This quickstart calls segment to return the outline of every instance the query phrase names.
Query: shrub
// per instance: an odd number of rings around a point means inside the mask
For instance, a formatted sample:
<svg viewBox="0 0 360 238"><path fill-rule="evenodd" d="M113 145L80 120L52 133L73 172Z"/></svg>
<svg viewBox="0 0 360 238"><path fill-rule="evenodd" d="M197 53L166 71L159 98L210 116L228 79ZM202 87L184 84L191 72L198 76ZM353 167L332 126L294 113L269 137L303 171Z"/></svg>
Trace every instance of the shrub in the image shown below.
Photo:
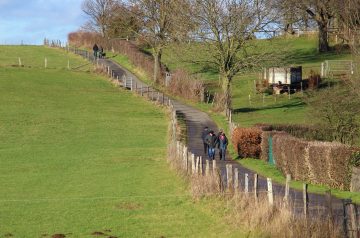
<svg viewBox="0 0 360 238"><path fill-rule="evenodd" d="M183 97L192 101L200 101L204 91L204 86L202 81L195 76L190 75L189 73L184 70L177 70L172 73L171 81L167 89L171 94Z"/></svg>
<svg viewBox="0 0 360 238"><path fill-rule="evenodd" d="M312 70L311 69L308 81L308 85L309 89L313 89L318 88L321 82L321 78L319 74Z"/></svg>
<svg viewBox="0 0 360 238"><path fill-rule="evenodd" d="M257 128L236 128L233 132L232 137L232 141L233 145L239 156L243 158L248 157L259 158L261 150L260 143L261 145L261 130Z"/></svg>

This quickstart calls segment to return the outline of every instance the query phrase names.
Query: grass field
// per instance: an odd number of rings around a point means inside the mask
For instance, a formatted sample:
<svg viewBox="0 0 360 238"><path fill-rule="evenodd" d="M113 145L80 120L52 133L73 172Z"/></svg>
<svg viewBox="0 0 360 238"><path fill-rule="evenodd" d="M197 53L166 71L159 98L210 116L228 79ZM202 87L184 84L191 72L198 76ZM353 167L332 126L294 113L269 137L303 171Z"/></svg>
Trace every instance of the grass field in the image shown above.
<svg viewBox="0 0 360 238"><path fill-rule="evenodd" d="M233 116L234 121L245 127L249 127L257 123L281 123L302 124L313 123L317 119L310 116L306 106L303 102L303 93L292 94L290 100L287 95L282 95L275 97L272 95L264 95L256 93L254 85L254 80L259 80L261 76L261 70L260 68L252 72L241 72L233 79L232 88L232 101L235 112ZM350 54L336 51L325 54L321 54L317 53L317 41L316 37L302 37L298 38L280 38L272 40L264 40L258 41L256 50L272 51L276 60L263 62L263 66L292 65L296 66L301 65L303 68L303 78L307 78L309 74L310 70L320 73L321 62L325 60L338 60L351 58ZM163 62L173 70L179 68L184 68L193 73L200 74L202 77L210 86L211 91L219 91L218 83L219 75L217 69L210 66L199 63L194 63L194 61L206 59L207 56L203 54L204 50L200 50L196 44L182 46L176 45L171 45L164 51ZM193 52L197 52L195 56Z"/></svg>
<svg viewBox="0 0 360 238"><path fill-rule="evenodd" d="M62 67L51 69L44 69L36 63L31 67L11 67L12 63L1 57L0 67L0 237L50 237L55 234L64 234L68 237L93 237L103 234L107 237L242 237L246 234L227 221L221 202L216 203L212 200L194 202L191 198L185 182L170 170L166 162L166 147L167 119L166 112L135 96L130 93L114 87L103 78L88 72L79 72L69 71ZM79 58L54 49L39 47L0 47L2 55L22 55L23 59L38 56L34 61L42 62L43 55L52 55L59 65L66 64L68 59L80 65L86 63Z"/></svg>

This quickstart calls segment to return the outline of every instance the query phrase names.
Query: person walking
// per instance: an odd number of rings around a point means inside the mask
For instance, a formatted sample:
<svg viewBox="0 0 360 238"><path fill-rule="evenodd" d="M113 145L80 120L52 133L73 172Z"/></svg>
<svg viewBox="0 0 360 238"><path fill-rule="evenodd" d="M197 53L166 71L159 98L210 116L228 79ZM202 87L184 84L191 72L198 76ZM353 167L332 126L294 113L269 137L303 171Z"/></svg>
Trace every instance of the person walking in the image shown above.
<svg viewBox="0 0 360 238"><path fill-rule="evenodd" d="M213 131L210 131L208 135L206 136L205 140L208 146L208 155L210 160L214 160L215 158L215 150L217 142L217 137Z"/></svg>
<svg viewBox="0 0 360 238"><path fill-rule="evenodd" d="M220 160L224 160L225 162L226 156L226 151L228 143L228 140L225 134L225 133L222 132L220 136L218 138L218 142L220 153L219 151L220 156Z"/></svg>
<svg viewBox="0 0 360 238"><path fill-rule="evenodd" d="M208 151L208 143L207 145L205 138L206 140L206 138L209 133L208 127L206 126L205 126L201 136L203 141L204 150L204 154L207 155Z"/></svg>
<svg viewBox="0 0 360 238"><path fill-rule="evenodd" d="M222 156L220 148L220 144L218 142L217 146L219 151L219 157L221 160ZM218 132L217 136L219 142L219 138L223 133L223 129L219 129L219 134Z"/></svg>
<svg viewBox="0 0 360 238"><path fill-rule="evenodd" d="M103 53L104 55L103 51L103 47L101 45L99 48L99 58L103 58Z"/></svg>
<svg viewBox="0 0 360 238"><path fill-rule="evenodd" d="M95 45L94 43L93 50L94 59L97 59L99 48L96 43Z"/></svg>

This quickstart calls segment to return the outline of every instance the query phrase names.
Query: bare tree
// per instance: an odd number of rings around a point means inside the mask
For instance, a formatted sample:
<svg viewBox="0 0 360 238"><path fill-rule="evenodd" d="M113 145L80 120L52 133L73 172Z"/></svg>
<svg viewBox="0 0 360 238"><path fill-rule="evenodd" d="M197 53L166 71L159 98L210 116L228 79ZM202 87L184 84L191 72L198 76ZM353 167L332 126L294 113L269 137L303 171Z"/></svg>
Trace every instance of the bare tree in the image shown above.
<svg viewBox="0 0 360 238"><path fill-rule="evenodd" d="M141 26L140 37L150 46L154 60L154 72L153 79L155 82L159 82L161 65L161 60L163 48L172 40L181 37L184 33L189 25L187 21L189 5L187 1L181 0L132 0L135 7L139 9L141 14L136 14L140 22L141 20Z"/></svg>
<svg viewBox="0 0 360 238"><path fill-rule="evenodd" d="M319 34L318 43L318 48L319 52L327 52L330 50L328 38L329 28L331 22L337 15L337 0L285 0L290 3L291 3L298 8L298 9L307 13L309 17L315 21L317 25Z"/></svg>
<svg viewBox="0 0 360 238"><path fill-rule="evenodd" d="M199 29L197 36L206 46L206 51L210 56L207 62L216 66L219 70L223 95L219 104L221 109L231 109L231 83L234 76L239 72L247 69L259 64L264 58L266 54L256 53L251 49L254 47L254 37L255 33L261 31L264 33L274 20L275 14L271 1L267 0L195 0L194 5L197 11L196 18Z"/></svg>
<svg viewBox="0 0 360 238"><path fill-rule="evenodd" d="M112 16L111 14L110 24L108 28L108 32L109 38L125 38L127 39L136 37L140 31L141 27L141 23L137 17L141 13L137 7L131 6L126 6L125 4L117 3L112 10Z"/></svg>
<svg viewBox="0 0 360 238"><path fill-rule="evenodd" d="M88 15L90 19L89 20L86 24L85 27L98 32L101 33L103 37L106 37L108 32L107 32L110 25L111 25L111 21L113 12L113 10L119 3L119 1L115 0L84 0L82 4L82 9L84 13Z"/></svg>

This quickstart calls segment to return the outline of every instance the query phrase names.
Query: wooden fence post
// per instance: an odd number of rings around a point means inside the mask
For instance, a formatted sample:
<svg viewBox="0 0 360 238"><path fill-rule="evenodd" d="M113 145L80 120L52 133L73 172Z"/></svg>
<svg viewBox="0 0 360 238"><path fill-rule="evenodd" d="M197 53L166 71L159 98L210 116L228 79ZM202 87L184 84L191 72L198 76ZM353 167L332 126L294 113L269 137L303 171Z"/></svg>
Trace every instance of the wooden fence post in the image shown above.
<svg viewBox="0 0 360 238"><path fill-rule="evenodd" d="M286 177L285 191L284 200L287 204L288 203L289 193L290 183L291 179L291 175L289 174L287 174Z"/></svg>
<svg viewBox="0 0 360 238"><path fill-rule="evenodd" d="M229 190L233 187L232 182L233 184L233 165L231 164L226 164L226 168L227 182L227 187Z"/></svg>
<svg viewBox="0 0 360 238"><path fill-rule="evenodd" d="M333 223L334 216L333 215L332 201L331 190L329 190L325 192L325 197L326 207L328 212L328 216Z"/></svg>
<svg viewBox="0 0 360 238"><path fill-rule="evenodd" d="M254 174L254 196L256 203L258 199L258 190L257 192L258 188L258 174Z"/></svg>
<svg viewBox="0 0 360 238"><path fill-rule="evenodd" d="M239 172L238 168L234 168L234 188L235 194L238 194L239 192Z"/></svg>
<svg viewBox="0 0 360 238"><path fill-rule="evenodd" d="M270 205L273 205L274 203L273 189L272 186L272 180L271 178L267 178L267 182L268 196L268 200Z"/></svg>
<svg viewBox="0 0 360 238"><path fill-rule="evenodd" d="M22 65L21 59L22 58L18 57L18 62L20 68Z"/></svg>
<svg viewBox="0 0 360 238"><path fill-rule="evenodd" d="M303 186L303 200L304 212L304 216L307 217L308 213L308 198L307 189L308 185L304 183Z"/></svg>
<svg viewBox="0 0 360 238"><path fill-rule="evenodd" d="M347 236L345 237L356 238L357 238L359 234L358 229L358 222L357 218L356 209L355 205L353 204L351 199L348 199L344 200L344 218L345 220L344 225L344 229Z"/></svg>
<svg viewBox="0 0 360 238"><path fill-rule="evenodd" d="M185 145L183 148L183 168L186 172L187 170L187 148Z"/></svg>
<svg viewBox="0 0 360 238"><path fill-rule="evenodd" d="M248 173L245 173L245 189L244 190L245 194L248 194L249 190L249 178Z"/></svg>
<svg viewBox="0 0 360 238"><path fill-rule="evenodd" d="M199 171L200 175L203 175L203 161L202 156L199 156Z"/></svg>
<svg viewBox="0 0 360 238"><path fill-rule="evenodd" d="M215 175L217 171L217 167L216 160L212 160L213 176L214 175Z"/></svg>
<svg viewBox="0 0 360 238"><path fill-rule="evenodd" d="M193 154L191 154L192 168L192 174L195 174L196 170L196 164L195 155Z"/></svg>
<svg viewBox="0 0 360 238"><path fill-rule="evenodd" d="M179 153L180 141L176 141L176 158L179 158Z"/></svg>
<svg viewBox="0 0 360 238"><path fill-rule="evenodd" d="M195 173L198 174L199 172L199 156L197 156L196 159L195 169Z"/></svg>
<svg viewBox="0 0 360 238"><path fill-rule="evenodd" d="M210 165L209 160L205 160L206 163L205 174L207 176L211 175L210 174Z"/></svg>
<svg viewBox="0 0 360 238"><path fill-rule="evenodd" d="M68 59L67 69L70 70L70 60Z"/></svg>

